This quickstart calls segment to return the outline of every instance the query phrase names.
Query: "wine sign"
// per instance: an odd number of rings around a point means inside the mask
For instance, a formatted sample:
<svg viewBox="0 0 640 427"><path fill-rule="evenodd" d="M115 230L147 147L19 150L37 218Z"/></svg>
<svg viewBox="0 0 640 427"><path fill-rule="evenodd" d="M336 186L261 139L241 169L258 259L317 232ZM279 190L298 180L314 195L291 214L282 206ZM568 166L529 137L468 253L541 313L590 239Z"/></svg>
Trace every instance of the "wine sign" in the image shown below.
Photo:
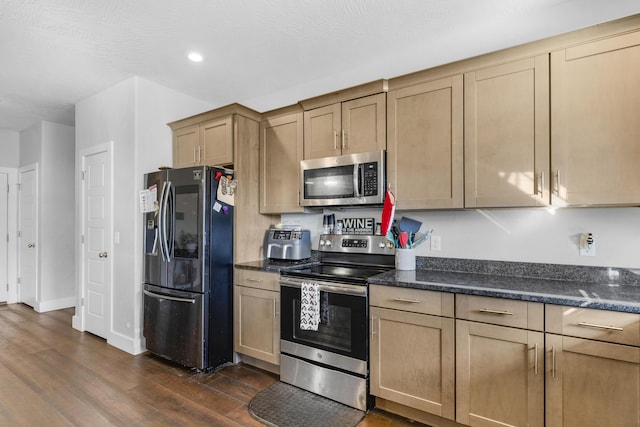
<svg viewBox="0 0 640 427"><path fill-rule="evenodd" d="M375 222L374 218L342 218L343 226L343 234L352 234L373 235L374 233Z"/></svg>

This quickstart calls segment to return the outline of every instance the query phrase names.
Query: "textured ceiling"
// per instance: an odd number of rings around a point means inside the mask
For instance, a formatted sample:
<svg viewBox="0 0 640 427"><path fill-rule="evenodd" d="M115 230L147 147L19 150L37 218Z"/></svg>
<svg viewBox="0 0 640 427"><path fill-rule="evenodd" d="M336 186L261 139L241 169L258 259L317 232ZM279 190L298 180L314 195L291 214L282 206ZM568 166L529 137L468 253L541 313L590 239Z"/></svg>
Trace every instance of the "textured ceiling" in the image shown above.
<svg viewBox="0 0 640 427"><path fill-rule="evenodd" d="M135 75L216 105L238 102L261 112L293 103L301 99L381 78L388 78L640 12L640 0L181 0L0 0L0 129L21 130L43 120L74 125L74 103ZM185 56L189 50L200 50L206 59L200 64L190 63Z"/></svg>

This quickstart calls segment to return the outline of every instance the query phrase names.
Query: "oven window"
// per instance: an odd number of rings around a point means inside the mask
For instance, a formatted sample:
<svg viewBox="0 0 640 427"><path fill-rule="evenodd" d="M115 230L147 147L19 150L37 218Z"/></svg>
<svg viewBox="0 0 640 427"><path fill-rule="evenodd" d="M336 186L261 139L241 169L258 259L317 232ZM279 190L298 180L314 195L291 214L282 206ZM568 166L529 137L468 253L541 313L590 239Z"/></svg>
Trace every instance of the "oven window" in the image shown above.
<svg viewBox="0 0 640 427"><path fill-rule="evenodd" d="M304 330L300 328L300 318L301 304L300 299L301 289L282 286L281 291L282 310L281 315L281 339L363 360L367 359L368 334L367 307L367 298L360 296L354 296L322 291L320 293L320 321L317 331L311 330Z"/></svg>
<svg viewBox="0 0 640 427"><path fill-rule="evenodd" d="M329 294L326 292L320 292L320 323L317 331L304 330L299 328L299 324L301 305L299 298L295 300L295 313L294 317L298 322L294 332L294 339L304 341L308 343L342 352L351 352L352 348L352 327L351 323L352 311L350 307L331 305L329 302Z"/></svg>

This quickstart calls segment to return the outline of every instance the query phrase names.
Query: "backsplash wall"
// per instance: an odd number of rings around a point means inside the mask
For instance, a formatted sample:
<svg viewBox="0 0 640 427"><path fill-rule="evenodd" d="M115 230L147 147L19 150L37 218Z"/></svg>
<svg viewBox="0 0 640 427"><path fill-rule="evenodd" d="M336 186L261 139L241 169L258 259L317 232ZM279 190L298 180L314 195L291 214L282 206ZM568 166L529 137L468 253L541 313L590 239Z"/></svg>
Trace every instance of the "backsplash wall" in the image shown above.
<svg viewBox="0 0 640 427"><path fill-rule="evenodd" d="M429 240L418 248L417 255L421 256L578 265L640 268L640 208L629 207L625 208L499 209L446 211L396 211L396 220L404 216L423 222L422 231L433 229L433 234L441 237L441 251L431 251ZM317 249L319 235L321 231L323 213L334 213L337 219L348 217L370 217L380 221L381 209L355 209L327 210L302 214L282 214L282 222L286 224L296 224L311 230L313 249ZM596 251L593 257L580 256L578 245L580 233L592 232L596 237Z"/></svg>

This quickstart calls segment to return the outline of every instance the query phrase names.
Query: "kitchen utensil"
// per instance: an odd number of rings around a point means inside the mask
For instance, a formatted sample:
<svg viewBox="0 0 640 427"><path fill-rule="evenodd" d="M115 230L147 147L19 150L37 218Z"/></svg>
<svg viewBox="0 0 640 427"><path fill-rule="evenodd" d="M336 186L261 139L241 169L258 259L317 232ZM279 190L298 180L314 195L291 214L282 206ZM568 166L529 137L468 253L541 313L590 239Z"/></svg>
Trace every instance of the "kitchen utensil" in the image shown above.
<svg viewBox="0 0 640 427"><path fill-rule="evenodd" d="M398 239L398 243L400 248L406 248L408 244L409 240L409 233L403 231L399 233Z"/></svg>
<svg viewBox="0 0 640 427"><path fill-rule="evenodd" d="M416 220L406 217L403 216L400 221L400 227L401 231L411 232L413 233L417 233L422 225L421 221Z"/></svg>
<svg viewBox="0 0 640 427"><path fill-rule="evenodd" d="M393 216L395 212L395 201L396 203L395 195L389 190L387 189L383 206L382 216L381 235L387 235L390 229Z"/></svg>

